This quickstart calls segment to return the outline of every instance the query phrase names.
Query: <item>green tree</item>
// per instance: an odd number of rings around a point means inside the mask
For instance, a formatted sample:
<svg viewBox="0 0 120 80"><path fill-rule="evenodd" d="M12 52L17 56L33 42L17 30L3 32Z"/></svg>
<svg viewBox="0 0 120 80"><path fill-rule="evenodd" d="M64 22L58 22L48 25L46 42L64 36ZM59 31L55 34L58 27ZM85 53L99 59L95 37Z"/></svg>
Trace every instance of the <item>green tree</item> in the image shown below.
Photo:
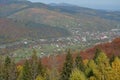
<svg viewBox="0 0 120 80"><path fill-rule="evenodd" d="M6 80L10 80L10 75L11 73L10 72L11 60L9 56L8 55L5 59L4 66L3 70L4 68L4 73L3 71L4 75L4 79Z"/></svg>
<svg viewBox="0 0 120 80"><path fill-rule="evenodd" d="M95 54L93 59L97 64L96 59L99 55L101 51L101 50L97 48L95 52Z"/></svg>
<svg viewBox="0 0 120 80"><path fill-rule="evenodd" d="M16 80L32 80L32 78L30 66L27 60L26 61L23 66L23 68L20 74L19 75L18 79Z"/></svg>
<svg viewBox="0 0 120 80"><path fill-rule="evenodd" d="M72 56L70 52L70 50L69 50L66 56L66 59L63 67L63 71L62 71L60 80L69 80L69 78L73 68L73 60Z"/></svg>
<svg viewBox="0 0 120 80"><path fill-rule="evenodd" d="M78 54L75 60L75 64L76 66L79 70L84 71L85 69L83 61L81 56L79 55L81 54Z"/></svg>
<svg viewBox="0 0 120 80"><path fill-rule="evenodd" d="M37 71L38 75L41 75L43 78L46 74L46 71L41 62L41 59L39 59Z"/></svg>
<svg viewBox="0 0 120 80"><path fill-rule="evenodd" d="M31 58L30 64L32 77L32 80L35 80L38 74L37 72L38 70L37 71L38 67L38 59L36 50L33 50L33 54Z"/></svg>
<svg viewBox="0 0 120 80"><path fill-rule="evenodd" d="M112 55L112 58L111 56L109 63L110 61L110 65L112 65L113 60L114 62L115 56L116 55Z"/></svg>
<svg viewBox="0 0 120 80"><path fill-rule="evenodd" d="M3 62L4 61L0 60L0 80L4 80L4 67Z"/></svg>
<svg viewBox="0 0 120 80"><path fill-rule="evenodd" d="M14 61L12 60L11 59L8 55L5 59L4 63L1 65L0 76L0 80L16 80L18 75L16 65Z"/></svg>
<svg viewBox="0 0 120 80"><path fill-rule="evenodd" d="M11 62L10 71L10 80L17 80L18 74L17 68L15 62L13 61Z"/></svg>
<svg viewBox="0 0 120 80"><path fill-rule="evenodd" d="M51 70L50 69L48 74L49 80L59 80L59 74L58 70L55 69L57 68Z"/></svg>

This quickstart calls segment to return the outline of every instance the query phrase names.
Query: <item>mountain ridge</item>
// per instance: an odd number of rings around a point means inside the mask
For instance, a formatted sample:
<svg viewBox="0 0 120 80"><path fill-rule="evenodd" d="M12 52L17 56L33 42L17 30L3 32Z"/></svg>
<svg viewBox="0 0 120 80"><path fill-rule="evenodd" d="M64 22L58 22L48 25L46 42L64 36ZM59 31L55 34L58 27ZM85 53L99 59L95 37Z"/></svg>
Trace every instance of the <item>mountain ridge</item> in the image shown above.
<svg viewBox="0 0 120 80"><path fill-rule="evenodd" d="M119 25L120 21L120 16L119 12L110 12L98 10L86 8L70 5L64 4L62 4L62 6L52 6L48 4L40 3L34 3L27 1L8 0L7 6L6 4L1 6L0 9L0 18L11 19L15 21L17 21L17 23L20 23L19 25L15 25L17 26L21 25L20 24L22 24L23 24L25 28L27 27L26 24L35 23L35 25L37 24L44 26L46 25L53 30L53 28L60 28L65 29L63 30L67 32L65 33L69 33L72 28L79 28L82 30L81 32L91 31L89 32L97 31L106 31L110 30L114 28L118 25ZM61 31L60 31L61 33L59 34L63 35ZM46 31L46 36L48 35ZM67 6L65 8L64 5L65 5ZM8 2L11 1L10 3ZM54 34L53 36L55 37ZM19 34L21 34L20 32Z"/></svg>

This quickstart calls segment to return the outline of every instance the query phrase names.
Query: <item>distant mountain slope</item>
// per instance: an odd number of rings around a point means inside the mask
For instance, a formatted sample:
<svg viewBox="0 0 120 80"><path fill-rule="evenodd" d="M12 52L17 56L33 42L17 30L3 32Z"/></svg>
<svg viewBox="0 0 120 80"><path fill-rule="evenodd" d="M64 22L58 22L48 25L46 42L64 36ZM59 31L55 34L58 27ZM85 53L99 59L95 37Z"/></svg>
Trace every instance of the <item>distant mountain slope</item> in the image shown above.
<svg viewBox="0 0 120 80"><path fill-rule="evenodd" d="M0 0L0 4L7 4L15 2L30 2L26 0Z"/></svg>
<svg viewBox="0 0 120 80"><path fill-rule="evenodd" d="M11 18L18 19L19 20L30 21L34 22L41 23L53 26L63 27L70 26L68 27L73 27L77 24L78 24L75 18L67 15L63 14L53 11L43 8L30 8L23 10L16 13L8 17Z"/></svg>
<svg viewBox="0 0 120 80"><path fill-rule="evenodd" d="M78 6L65 3L55 4L56 3L51 3L50 5L60 9L61 12L68 12L66 13L76 14L80 13L85 14L92 16L98 16L102 18L114 20L119 20L120 22L120 12L118 11L111 11L99 10L87 8L81 7Z"/></svg>
<svg viewBox="0 0 120 80"><path fill-rule="evenodd" d="M88 14L84 13L82 13L72 14L67 12L67 13L60 12L59 10L53 10L45 8L41 7L43 8L37 7L32 7L34 8L30 7L32 8L28 8L15 13L14 14L9 16L8 18L18 19L19 20L26 21L30 21L40 23L46 24L52 26L72 28L75 27L79 27L84 31L88 31L86 30L93 31L98 31L96 30L103 31L110 30L116 27L119 23L119 21L108 19L102 18L99 16L92 16Z"/></svg>
<svg viewBox="0 0 120 80"><path fill-rule="evenodd" d="M12 11L12 8L11 11L13 12L9 12L9 10L7 10L8 12L6 13L11 13L7 15L4 17L20 20L26 22L26 21L30 21L32 22L45 24L56 27L66 27L68 28L79 27L83 30L81 31L103 31L110 30L114 28L118 25L119 25L120 21L119 12L109 12L105 11L97 10L87 8L77 7L79 6L68 5L64 4L64 5L53 6L40 3L24 3L24 7L23 8L23 3L18 3L21 4L22 8L18 9ZM15 4L10 4L13 5Z"/></svg>
<svg viewBox="0 0 120 80"><path fill-rule="evenodd" d="M1 2L0 5L0 17L6 17L15 13L24 9L28 8L31 3L29 2L23 2L19 1L21 2L15 1L10 1L12 2L5 1L7 2L3 1L4 3Z"/></svg>
<svg viewBox="0 0 120 80"><path fill-rule="evenodd" d="M92 31L105 31L110 30L117 27L118 28L120 28L120 13L118 12L110 12L85 8L80 7L66 4L58 5L53 6L41 3L34 3L24 0L0 0L0 18L12 19L14 21L6 23L6 21L1 22L0 25L6 25L7 23L7 27L15 28L17 27L21 28L21 25L23 29L24 28L22 31L24 31L25 30L27 37L37 37L42 38L57 37L61 37L69 35L69 34L68 30L71 30L69 29L74 28L78 27L81 28L81 32ZM33 32L30 31L31 29L31 25L32 25ZM22 37L24 37L23 33L19 33L19 35L23 35ZM15 27L12 27L11 24L12 23ZM17 32L19 32L20 29L19 28ZM3 34L2 32L1 36ZM4 32L4 29L3 30ZM47 31L49 32L46 32Z"/></svg>
<svg viewBox="0 0 120 80"><path fill-rule="evenodd" d="M18 26L18 23L12 22L11 20L5 19L0 19L0 43L12 42L18 40L18 38L24 35L25 33L26 35L26 32L29 32L25 29L27 28L24 28L22 24L19 24L20 27L16 27Z"/></svg>
<svg viewBox="0 0 120 80"><path fill-rule="evenodd" d="M68 31L62 28L60 28L54 27L56 28L47 25L41 24L30 22L25 23L15 20L16 21L9 19L5 19L1 18L0 21L0 44L6 43L8 42L12 42L23 39L33 39L48 38L54 38L59 37L68 36L70 35Z"/></svg>

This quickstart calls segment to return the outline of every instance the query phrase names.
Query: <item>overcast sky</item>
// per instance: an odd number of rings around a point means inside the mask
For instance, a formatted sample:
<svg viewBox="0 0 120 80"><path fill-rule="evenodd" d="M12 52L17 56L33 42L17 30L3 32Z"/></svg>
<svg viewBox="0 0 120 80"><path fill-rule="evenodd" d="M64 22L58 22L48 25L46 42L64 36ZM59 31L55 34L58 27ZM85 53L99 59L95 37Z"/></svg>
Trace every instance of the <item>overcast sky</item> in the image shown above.
<svg viewBox="0 0 120 80"><path fill-rule="evenodd" d="M84 7L94 8L97 9L101 9L114 10L119 10L120 12L120 0L31 0L29 1L35 2L39 2L48 3L46 4L51 3L68 3L78 5Z"/></svg>

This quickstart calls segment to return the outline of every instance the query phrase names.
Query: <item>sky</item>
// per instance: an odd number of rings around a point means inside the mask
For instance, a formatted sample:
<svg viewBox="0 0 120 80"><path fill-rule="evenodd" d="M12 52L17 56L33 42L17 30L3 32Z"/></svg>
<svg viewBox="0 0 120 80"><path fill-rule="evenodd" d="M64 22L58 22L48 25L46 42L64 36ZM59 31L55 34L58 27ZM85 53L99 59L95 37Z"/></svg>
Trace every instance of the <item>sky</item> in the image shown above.
<svg viewBox="0 0 120 80"><path fill-rule="evenodd" d="M120 0L30 0L28 1L36 2L40 2L48 4L51 3L67 3L77 5L83 7L85 7L97 9L111 10L119 10L120 12Z"/></svg>

